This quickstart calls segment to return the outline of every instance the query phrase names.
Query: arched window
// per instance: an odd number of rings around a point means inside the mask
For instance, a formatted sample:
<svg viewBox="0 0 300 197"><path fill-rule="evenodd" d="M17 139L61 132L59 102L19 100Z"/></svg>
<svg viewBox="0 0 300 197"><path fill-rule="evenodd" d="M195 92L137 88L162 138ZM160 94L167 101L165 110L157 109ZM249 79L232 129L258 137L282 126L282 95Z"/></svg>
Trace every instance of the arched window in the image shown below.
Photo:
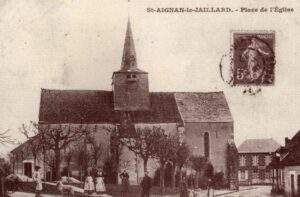
<svg viewBox="0 0 300 197"><path fill-rule="evenodd" d="M209 134L210 133L206 132L204 134L204 156L207 158L209 158L210 148Z"/></svg>

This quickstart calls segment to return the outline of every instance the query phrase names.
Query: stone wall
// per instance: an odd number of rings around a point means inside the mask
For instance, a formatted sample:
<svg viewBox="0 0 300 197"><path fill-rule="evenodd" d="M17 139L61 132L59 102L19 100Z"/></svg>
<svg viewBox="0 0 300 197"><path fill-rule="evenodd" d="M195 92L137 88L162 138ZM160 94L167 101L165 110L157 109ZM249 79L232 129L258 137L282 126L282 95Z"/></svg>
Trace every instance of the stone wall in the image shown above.
<svg viewBox="0 0 300 197"><path fill-rule="evenodd" d="M115 110L128 111L144 110L148 110L150 107L149 95L148 78L148 74L135 73L131 73L136 76L136 79L128 79L126 75L130 75L130 73L116 73L115 72L113 81L114 105Z"/></svg>
<svg viewBox="0 0 300 197"><path fill-rule="evenodd" d="M213 166L215 172L222 172L226 175L226 160L227 156L226 152L227 148L228 140L233 139L233 122L223 123L218 123L213 122L211 123L185 123L185 130L186 140L192 151L194 155L204 156L204 135L207 131L209 134L209 140L210 144L209 159Z"/></svg>

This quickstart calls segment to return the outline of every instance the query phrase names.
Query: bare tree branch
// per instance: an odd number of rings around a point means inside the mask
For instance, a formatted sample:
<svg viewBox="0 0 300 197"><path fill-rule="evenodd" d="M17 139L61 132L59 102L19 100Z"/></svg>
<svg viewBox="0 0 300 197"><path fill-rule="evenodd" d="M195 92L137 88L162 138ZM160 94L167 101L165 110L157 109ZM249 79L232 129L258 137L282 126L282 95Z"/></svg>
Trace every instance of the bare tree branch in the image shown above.
<svg viewBox="0 0 300 197"><path fill-rule="evenodd" d="M15 140L8 134L9 130L7 130L3 132L0 132L0 144L14 144L15 142Z"/></svg>

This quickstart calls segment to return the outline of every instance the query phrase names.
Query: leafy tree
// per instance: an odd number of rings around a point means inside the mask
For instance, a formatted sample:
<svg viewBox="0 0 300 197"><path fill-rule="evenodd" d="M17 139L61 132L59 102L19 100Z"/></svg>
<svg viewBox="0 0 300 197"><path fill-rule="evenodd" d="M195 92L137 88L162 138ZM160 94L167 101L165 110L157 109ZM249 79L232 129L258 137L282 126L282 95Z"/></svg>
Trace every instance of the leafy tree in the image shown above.
<svg viewBox="0 0 300 197"><path fill-rule="evenodd" d="M113 183L118 183L118 172L120 161L121 152L123 145L122 140L121 140L123 137L121 130L118 125L115 126L104 126L103 129L105 129L110 135L110 155L106 162L106 165L110 165L109 169L111 174L110 175L110 181Z"/></svg>
<svg viewBox="0 0 300 197"><path fill-rule="evenodd" d="M164 183L165 171L165 167L166 163L171 161L171 160L177 152L178 148L180 144L179 136L170 134L166 134L164 130L160 128L160 130L158 140L155 147L156 151L155 150L156 158L159 160L160 164L160 186L163 190L165 185Z"/></svg>
<svg viewBox="0 0 300 197"><path fill-rule="evenodd" d="M75 153L74 152L74 157L75 161L79 167L80 171L80 180L82 181L84 176L87 174L87 171L90 166L91 168L91 153L87 151L87 149L86 145L84 141L82 141L74 145Z"/></svg>
<svg viewBox="0 0 300 197"><path fill-rule="evenodd" d="M1 159L0 164L0 195L4 197L4 196L6 197L10 196L7 194L7 190L10 189L12 189L12 187L16 187L15 183L13 182L11 182L5 181L5 177L7 177L12 171L11 164L3 159Z"/></svg>
<svg viewBox="0 0 300 197"><path fill-rule="evenodd" d="M199 175L202 169L203 170L205 168L207 161L206 157L202 156L196 156L194 155L189 158L189 159L191 163L191 167L196 171L196 177L195 184L197 188L199 184Z"/></svg>
<svg viewBox="0 0 300 197"><path fill-rule="evenodd" d="M190 155L190 150L188 146L185 142L181 143L180 143L176 152L172 158L169 160L171 160L173 164L172 166L172 170L171 175L172 173L171 182L171 187L174 188L175 186L175 176L176 172L175 171L176 165L179 169L179 181L181 180L182 176L181 170L182 168L187 162Z"/></svg>

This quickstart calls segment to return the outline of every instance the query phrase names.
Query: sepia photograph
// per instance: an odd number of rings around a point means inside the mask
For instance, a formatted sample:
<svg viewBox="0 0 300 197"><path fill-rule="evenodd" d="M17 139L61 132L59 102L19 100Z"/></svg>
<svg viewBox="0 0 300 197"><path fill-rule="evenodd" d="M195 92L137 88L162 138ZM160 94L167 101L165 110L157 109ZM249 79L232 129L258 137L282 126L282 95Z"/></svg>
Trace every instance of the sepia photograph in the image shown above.
<svg viewBox="0 0 300 197"><path fill-rule="evenodd" d="M299 0L247 1L194 0L188 1L170 0L0 0L0 120L0 197L218 197L300 197L300 91L299 42L300 28L299 14L300 4Z"/></svg>

